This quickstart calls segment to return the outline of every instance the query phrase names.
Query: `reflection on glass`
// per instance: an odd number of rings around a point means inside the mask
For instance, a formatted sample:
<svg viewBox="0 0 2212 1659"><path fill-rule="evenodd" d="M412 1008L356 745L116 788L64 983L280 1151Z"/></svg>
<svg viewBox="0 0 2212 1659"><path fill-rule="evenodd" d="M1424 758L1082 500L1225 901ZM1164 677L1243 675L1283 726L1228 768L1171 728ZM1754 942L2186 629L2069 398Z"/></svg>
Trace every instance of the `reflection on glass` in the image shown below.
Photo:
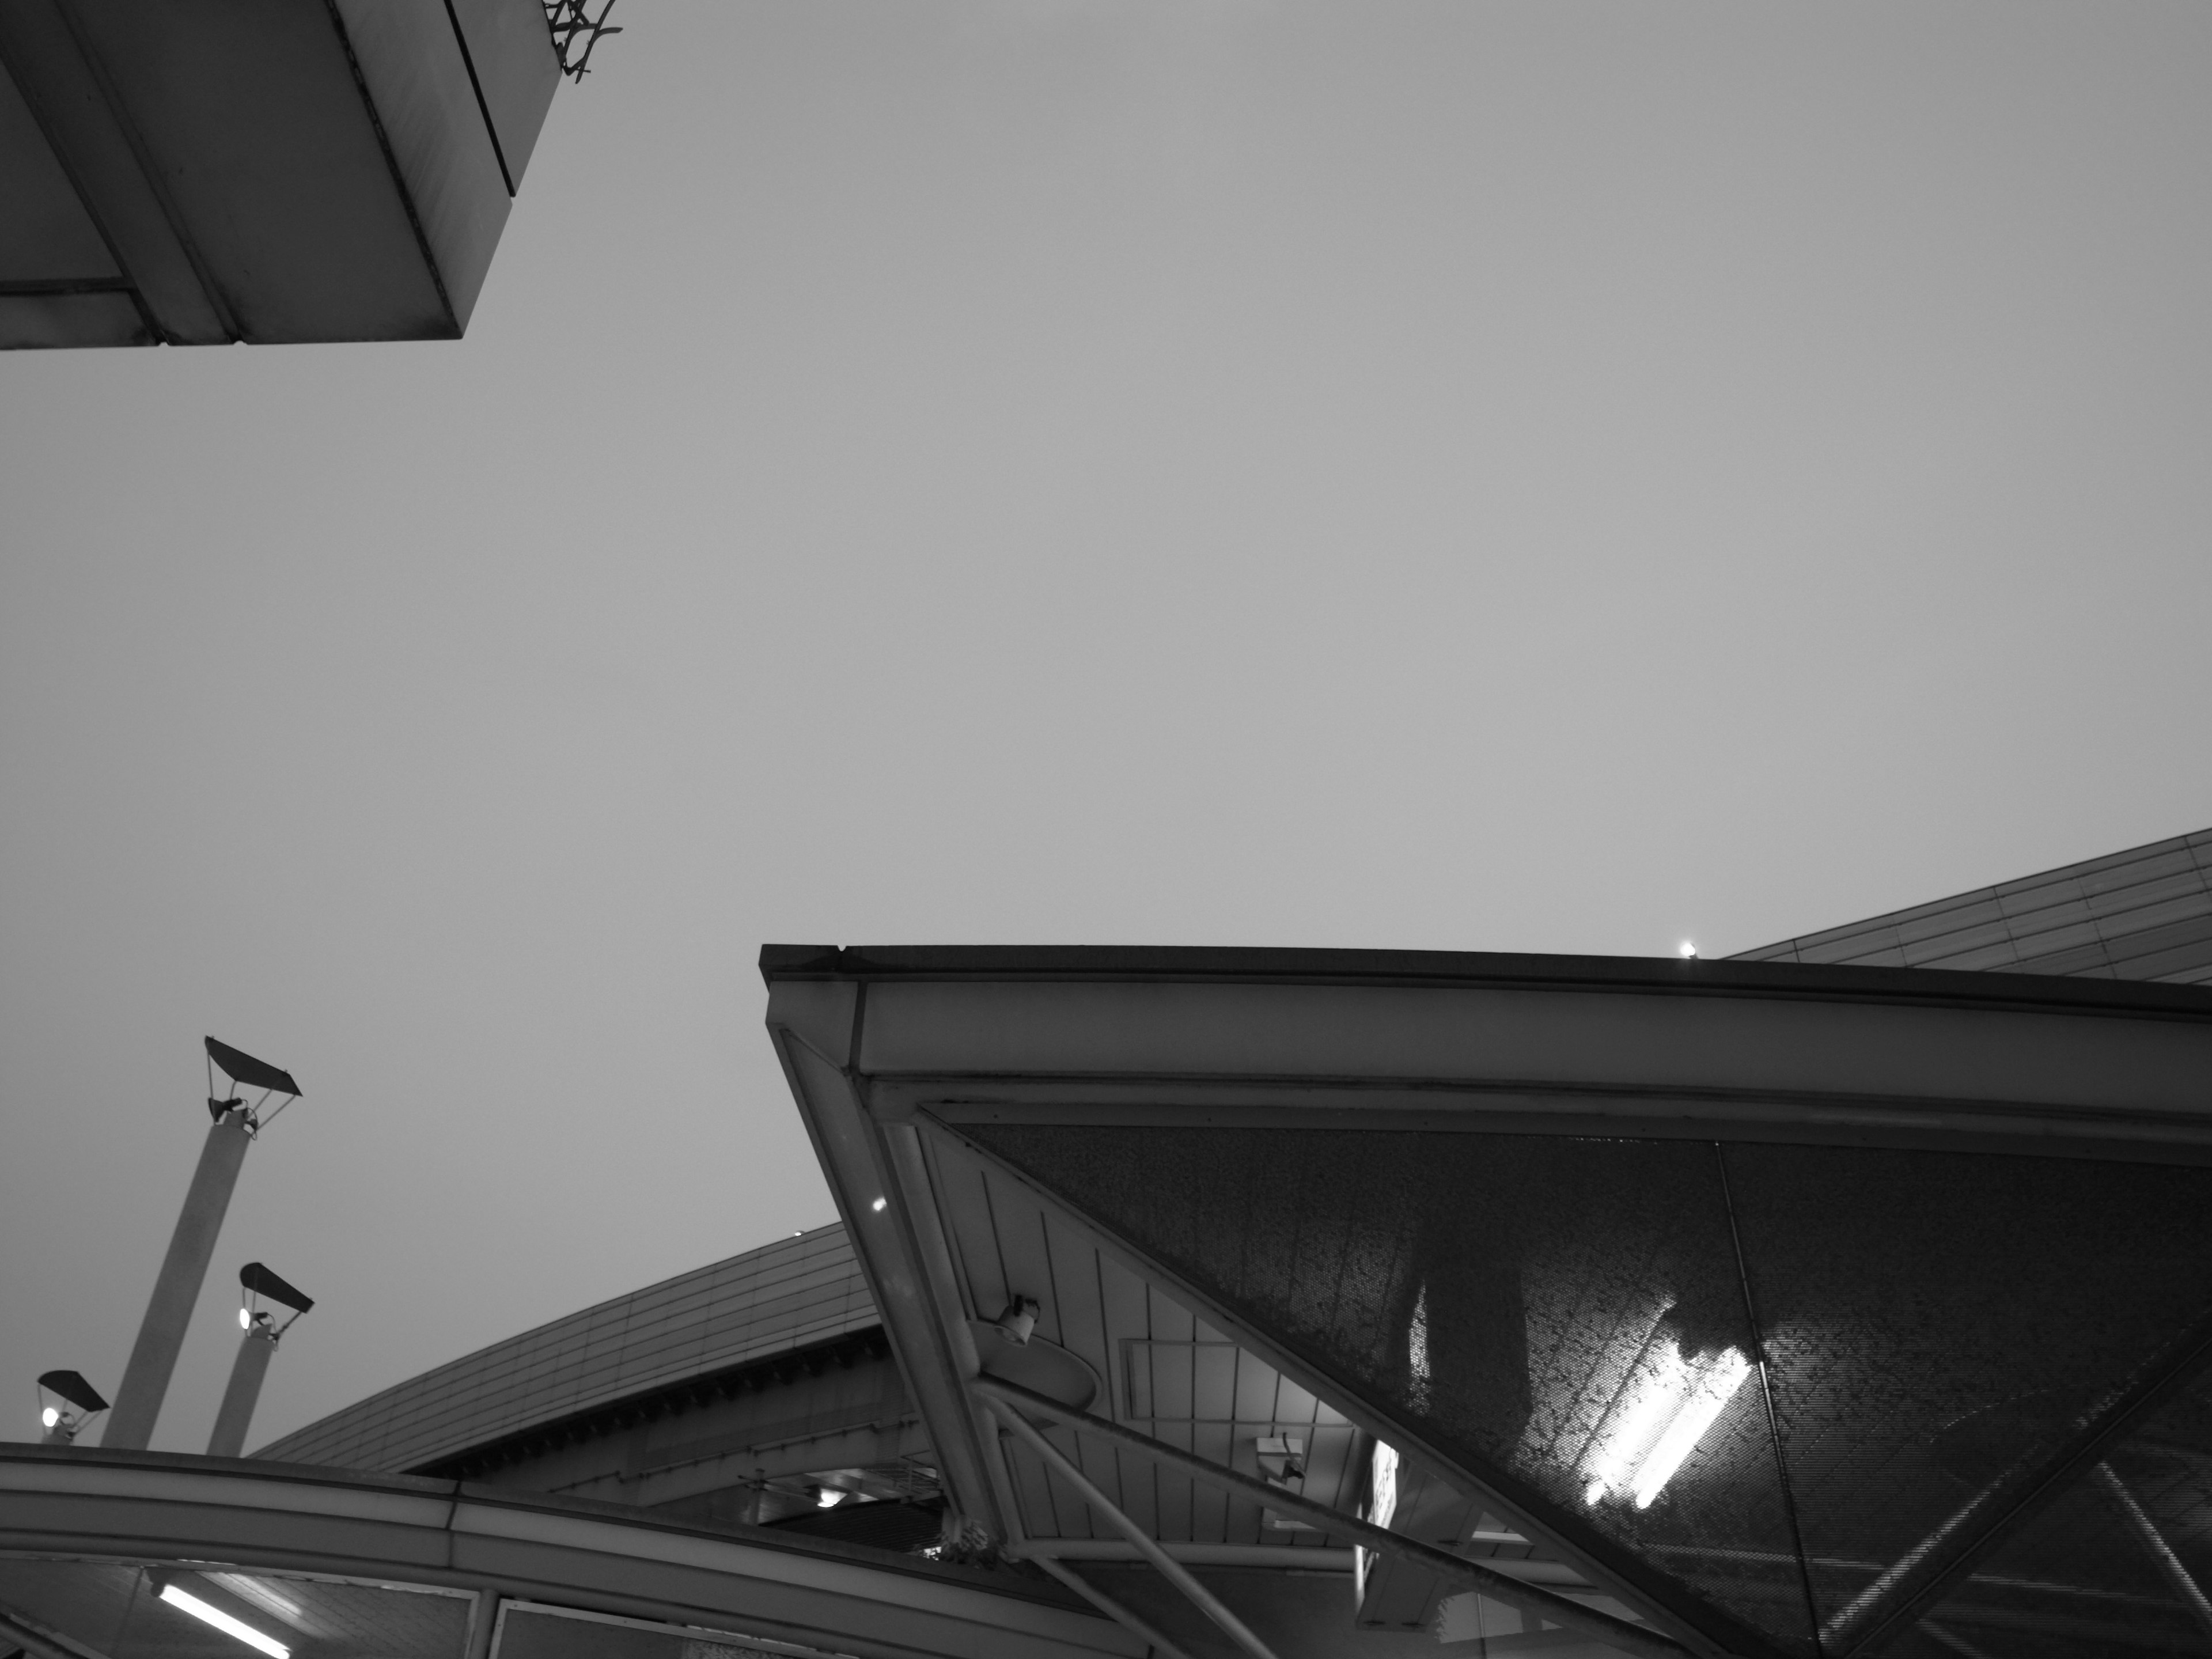
<svg viewBox="0 0 2212 1659"><path fill-rule="evenodd" d="M269 1659L289 1659L290 1648L258 1631L244 1621L179 1589L175 1584L164 1584L160 1591L160 1599L204 1623L269 1656Z"/></svg>
<svg viewBox="0 0 2212 1659"><path fill-rule="evenodd" d="M1735 1346L1686 1357L1670 1320L1662 1318L1648 1335L1585 1452L1583 1502L1593 1506L1609 1498L1628 1497L1638 1510L1649 1508L1720 1415L1750 1373L1750 1362Z"/></svg>

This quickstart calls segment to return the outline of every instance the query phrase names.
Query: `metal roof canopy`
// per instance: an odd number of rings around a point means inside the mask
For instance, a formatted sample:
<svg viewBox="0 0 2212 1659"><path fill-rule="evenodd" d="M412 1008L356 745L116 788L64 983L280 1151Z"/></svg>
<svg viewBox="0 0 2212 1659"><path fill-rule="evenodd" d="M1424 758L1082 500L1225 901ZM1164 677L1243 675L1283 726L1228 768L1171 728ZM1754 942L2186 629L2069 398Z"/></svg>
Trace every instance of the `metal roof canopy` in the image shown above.
<svg viewBox="0 0 2212 1659"><path fill-rule="evenodd" d="M968 1321L994 1310L966 1306L933 1147L953 1145L997 1164L1088 1229L1098 1243L1372 1432L1520 1526L1694 1651L1784 1654L1792 1647L1674 1590L1630 1550L1425 1437L1404 1412L1322 1365L1193 1276L1050 1169L1024 1167L1023 1132L1123 1133L1123 1146L1174 1139L1129 1130L1465 1132L1583 1146L1705 1141L1724 1146L2021 1154L2127 1168L2212 1165L2212 995L2191 988L2013 975L1721 962L1407 952L971 947L865 949L769 945L762 953L771 1034L962 1510L1005 1537L1014 1526L1008 1470L969 1383L981 1371ZM1970 1564L1960 1555L1867 1607L1835 1612L1823 1637L1833 1652L1875 1652ZM2155 1376L2085 1429L2066 1455L2088 1457L2202 1365L2205 1334L2179 1330ZM2007 1500L2024 1511L2073 1467L2058 1455Z"/></svg>

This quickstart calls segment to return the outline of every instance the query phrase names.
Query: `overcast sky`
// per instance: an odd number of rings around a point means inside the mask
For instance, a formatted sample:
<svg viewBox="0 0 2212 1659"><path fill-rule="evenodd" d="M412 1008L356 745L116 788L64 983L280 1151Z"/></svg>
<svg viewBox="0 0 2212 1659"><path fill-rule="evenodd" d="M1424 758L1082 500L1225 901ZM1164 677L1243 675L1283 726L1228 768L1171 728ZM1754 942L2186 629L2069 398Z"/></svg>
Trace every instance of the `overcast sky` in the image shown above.
<svg viewBox="0 0 2212 1659"><path fill-rule="evenodd" d="M69 1365L113 1392L205 1126L199 1041L208 1032L296 1072L307 1093L251 1153L156 1446L200 1449L231 1358L236 1267L259 1257L322 1301L276 1360L253 1443L495 1338L833 1216L761 1026L760 943L1126 942L1721 953L2211 823L2212 9L2203 5L1405 3L1403 0L626 0L586 82L562 88L465 343L17 355L0 361L0 1325L9 1370L0 1433L32 1437L35 1373Z"/></svg>

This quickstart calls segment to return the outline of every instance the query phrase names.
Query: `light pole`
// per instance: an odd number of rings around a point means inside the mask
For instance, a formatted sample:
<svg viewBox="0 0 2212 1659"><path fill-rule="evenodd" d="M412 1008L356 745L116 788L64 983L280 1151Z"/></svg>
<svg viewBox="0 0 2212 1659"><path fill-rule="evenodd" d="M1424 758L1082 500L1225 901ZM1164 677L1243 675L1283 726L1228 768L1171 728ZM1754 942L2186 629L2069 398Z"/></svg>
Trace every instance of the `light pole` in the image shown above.
<svg viewBox="0 0 2212 1659"><path fill-rule="evenodd" d="M313 1305L313 1302L262 1264L255 1261L240 1269L240 1280L249 1297L239 1316L245 1333L206 1451L210 1456L241 1457L246 1437L270 1360L283 1333ZM263 1296L291 1310L291 1317L280 1325L257 1304Z"/></svg>
<svg viewBox="0 0 2212 1659"><path fill-rule="evenodd" d="M131 1356L101 1443L106 1447L142 1450L149 1445L247 1146L261 1127L301 1092L289 1073L209 1037L205 1039L210 1089L208 1105L213 1121ZM213 1073L217 1066L237 1085L262 1089L262 1098L249 1109L241 1097L216 1098L213 1091ZM265 1120L260 1111L276 1093L288 1097Z"/></svg>

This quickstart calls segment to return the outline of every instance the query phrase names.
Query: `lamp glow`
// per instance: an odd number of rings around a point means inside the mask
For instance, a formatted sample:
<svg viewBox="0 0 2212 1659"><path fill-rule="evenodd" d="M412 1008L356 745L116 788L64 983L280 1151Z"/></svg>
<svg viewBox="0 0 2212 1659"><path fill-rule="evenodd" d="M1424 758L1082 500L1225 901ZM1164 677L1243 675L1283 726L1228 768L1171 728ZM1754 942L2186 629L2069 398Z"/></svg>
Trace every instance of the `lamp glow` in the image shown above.
<svg viewBox="0 0 2212 1659"><path fill-rule="evenodd" d="M1691 941L1682 941L1678 947L1678 954L1685 959L1694 958L1698 954L1697 946Z"/></svg>
<svg viewBox="0 0 2212 1659"><path fill-rule="evenodd" d="M289 1659L290 1649L228 1613L178 1589L174 1584L167 1584L161 1589L161 1600L269 1656L269 1659Z"/></svg>
<svg viewBox="0 0 2212 1659"><path fill-rule="evenodd" d="M48 1429L53 1428L60 1421L60 1413L58 1408L49 1406L43 1408L40 1414L40 1420L43 1426Z"/></svg>
<svg viewBox="0 0 2212 1659"><path fill-rule="evenodd" d="M1583 1492L1585 1504L1594 1505L1609 1495L1628 1495L1638 1509L1649 1508L1718 1418L1751 1371L1749 1361L1735 1347L1685 1361L1674 1343L1660 1334L1643 1355L1589 1466L1590 1477Z"/></svg>
<svg viewBox="0 0 2212 1659"><path fill-rule="evenodd" d="M842 1491L833 1487L824 1487L820 1489L817 1498L817 1507L824 1510L836 1506L841 1503L846 1495Z"/></svg>
<svg viewBox="0 0 2212 1659"><path fill-rule="evenodd" d="M887 1201L885 1198L879 1196L873 1200L871 1206L872 1212L881 1212L886 1208Z"/></svg>
<svg viewBox="0 0 2212 1659"><path fill-rule="evenodd" d="M251 1316L249 1310L245 1308L240 1308L239 1315L239 1322L241 1328L250 1329L251 1326Z"/></svg>

